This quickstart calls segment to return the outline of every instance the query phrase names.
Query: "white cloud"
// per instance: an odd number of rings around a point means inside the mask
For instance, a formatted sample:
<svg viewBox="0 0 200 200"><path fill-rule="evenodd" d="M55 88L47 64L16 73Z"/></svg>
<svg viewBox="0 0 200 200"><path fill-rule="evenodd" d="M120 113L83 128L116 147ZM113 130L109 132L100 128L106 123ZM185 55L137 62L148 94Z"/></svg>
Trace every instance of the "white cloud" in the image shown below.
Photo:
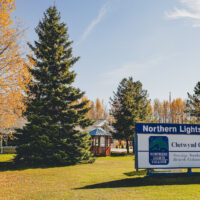
<svg viewBox="0 0 200 200"><path fill-rule="evenodd" d="M183 8L175 8L170 12L165 12L165 16L170 19L179 19L183 18L191 20L193 28L194 27L199 27L200 25L200 0L179 0L180 3Z"/></svg>
<svg viewBox="0 0 200 200"><path fill-rule="evenodd" d="M144 73L146 73L153 68L160 67L160 65L165 61L163 60L167 59L161 56L159 57L155 57L145 61L137 62L130 62L125 64L118 68L116 68L110 71L103 74L101 79L102 79L104 84L109 85L107 84L113 85L111 84L117 83L123 79L123 78L131 76L135 77L135 74L140 75Z"/></svg>
<svg viewBox="0 0 200 200"><path fill-rule="evenodd" d="M95 27L97 25L101 22L103 18L107 13L109 10L109 4L108 2L104 4L100 9L98 14L96 18L93 19L89 25L85 30L82 35L80 41L77 43L79 44L85 40L89 35Z"/></svg>

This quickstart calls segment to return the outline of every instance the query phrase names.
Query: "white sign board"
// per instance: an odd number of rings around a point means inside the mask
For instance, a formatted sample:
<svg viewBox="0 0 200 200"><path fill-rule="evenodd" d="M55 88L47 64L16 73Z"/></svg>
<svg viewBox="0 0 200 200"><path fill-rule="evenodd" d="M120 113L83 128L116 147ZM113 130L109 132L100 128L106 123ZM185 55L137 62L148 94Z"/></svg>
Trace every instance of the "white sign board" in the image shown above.
<svg viewBox="0 0 200 200"><path fill-rule="evenodd" d="M162 136L161 136L157 134L138 134L138 168L185 168L200 167L200 134L199 136L195 135L169 135L171 134L166 135L162 134ZM156 152L156 143L151 145L153 146L150 148L152 137L155 140L159 140L163 139L160 137L164 137L168 139L166 147L166 151L160 152L161 151ZM165 144L162 145L165 146Z"/></svg>

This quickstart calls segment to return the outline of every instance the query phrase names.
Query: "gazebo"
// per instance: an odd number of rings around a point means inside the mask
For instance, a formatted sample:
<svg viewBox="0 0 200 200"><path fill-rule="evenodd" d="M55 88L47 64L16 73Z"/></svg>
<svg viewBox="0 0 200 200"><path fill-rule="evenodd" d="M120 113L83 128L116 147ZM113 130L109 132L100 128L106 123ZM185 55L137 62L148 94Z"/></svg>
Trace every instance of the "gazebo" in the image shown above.
<svg viewBox="0 0 200 200"><path fill-rule="evenodd" d="M92 142L91 151L95 154L93 155L102 156L106 156L111 154L111 133L107 132L100 128L98 128L89 132L92 138Z"/></svg>

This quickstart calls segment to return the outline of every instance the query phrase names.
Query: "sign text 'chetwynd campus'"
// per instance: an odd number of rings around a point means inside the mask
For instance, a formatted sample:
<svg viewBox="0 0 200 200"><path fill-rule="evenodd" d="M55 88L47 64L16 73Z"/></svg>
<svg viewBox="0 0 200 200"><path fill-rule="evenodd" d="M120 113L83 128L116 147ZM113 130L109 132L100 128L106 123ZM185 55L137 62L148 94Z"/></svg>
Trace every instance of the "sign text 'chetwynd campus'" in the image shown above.
<svg viewBox="0 0 200 200"><path fill-rule="evenodd" d="M161 168L159 169L167 168L165 169L174 168L200 168L200 125L190 124L157 124L137 123L136 126L135 144L136 154L136 169L144 168L148 169Z"/></svg>

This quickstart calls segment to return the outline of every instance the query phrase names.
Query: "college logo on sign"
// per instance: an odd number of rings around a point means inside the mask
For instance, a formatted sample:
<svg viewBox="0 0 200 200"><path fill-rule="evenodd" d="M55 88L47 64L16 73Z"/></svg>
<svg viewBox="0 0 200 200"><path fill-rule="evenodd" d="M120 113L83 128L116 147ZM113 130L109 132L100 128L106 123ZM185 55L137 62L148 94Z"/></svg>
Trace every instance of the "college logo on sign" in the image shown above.
<svg viewBox="0 0 200 200"><path fill-rule="evenodd" d="M149 139L149 163L152 165L167 165L169 162L169 150L168 137L164 136L150 136Z"/></svg>

